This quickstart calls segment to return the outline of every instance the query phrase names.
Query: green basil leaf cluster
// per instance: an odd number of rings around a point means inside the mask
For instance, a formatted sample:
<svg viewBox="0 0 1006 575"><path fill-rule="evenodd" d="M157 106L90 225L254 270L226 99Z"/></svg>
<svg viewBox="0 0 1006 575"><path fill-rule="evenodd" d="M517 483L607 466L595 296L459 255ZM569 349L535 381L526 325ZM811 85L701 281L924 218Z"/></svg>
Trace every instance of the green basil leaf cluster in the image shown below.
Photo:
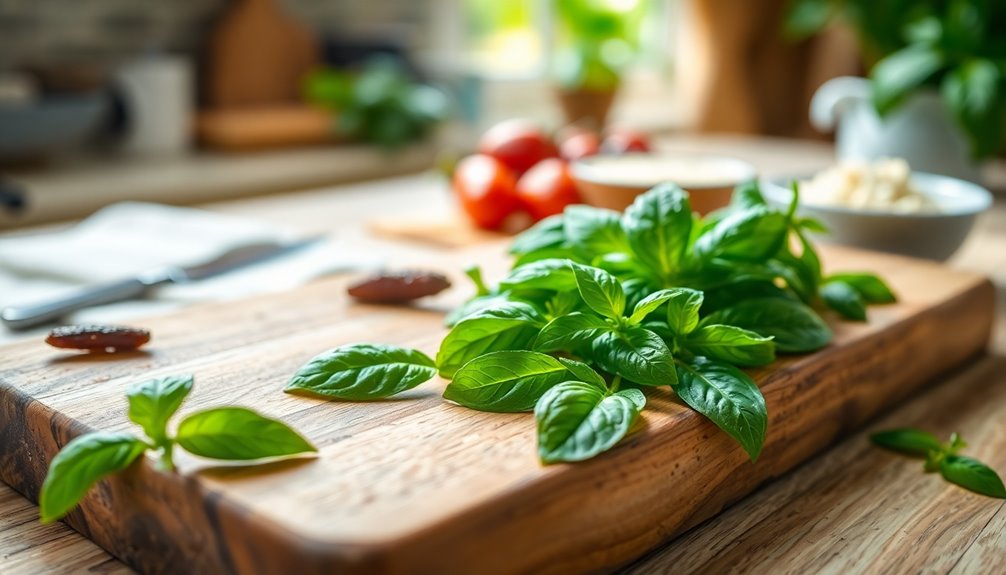
<svg viewBox="0 0 1006 575"><path fill-rule="evenodd" d="M760 455L767 430L768 410L757 384L741 369L773 363L777 352L806 353L828 345L833 333L815 309L830 306L850 317L865 318L865 304L893 301L893 294L880 279L868 274L838 274L825 277L808 233L822 230L819 222L796 216L798 189L786 211L772 208L754 182L739 187L729 207L702 218L691 211L688 194L673 184L662 184L637 197L625 213L579 205L542 221L516 238L509 251L516 257L513 268L494 285L487 283L478 267L465 270L474 283L476 296L446 317L449 329L433 361L417 350L367 344L340 347L315 357L296 374L286 390L353 402L388 397L439 375L448 380L443 397L462 406L487 412L535 412L540 458L546 463L583 460L611 448L630 432L646 402L642 389L668 385L682 401L734 438L753 461Z"/></svg>
<svg viewBox="0 0 1006 575"><path fill-rule="evenodd" d="M253 460L300 455L316 451L315 447L294 430L279 421L265 417L251 410L238 407L212 408L192 413L183 418L173 436L169 433L168 423L193 388L193 376L187 375L165 377L135 384L127 390L129 419L141 427L147 437L141 438L129 433L95 432L82 435L70 441L54 456L42 486L39 500L41 521L46 523L58 520L74 508L94 484L111 474L124 470L148 450L160 451L159 467L163 470L173 470L173 449L176 444L194 455L223 460Z"/></svg>
<svg viewBox="0 0 1006 575"><path fill-rule="evenodd" d="M925 471L932 472L939 471L945 480L979 494L995 498L1006 499L1006 487L997 473L987 465L975 459L957 454L967 445L956 433L952 434L949 441L944 443L930 433L915 429L905 428L879 432L871 435L871 441L877 445L906 455L925 459Z"/></svg>

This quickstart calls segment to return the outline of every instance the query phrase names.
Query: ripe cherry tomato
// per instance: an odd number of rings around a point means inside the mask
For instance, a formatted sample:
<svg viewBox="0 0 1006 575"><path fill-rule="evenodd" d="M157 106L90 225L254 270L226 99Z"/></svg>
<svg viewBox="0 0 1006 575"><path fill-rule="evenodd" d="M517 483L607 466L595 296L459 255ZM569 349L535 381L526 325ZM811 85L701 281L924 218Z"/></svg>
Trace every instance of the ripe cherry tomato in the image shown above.
<svg viewBox="0 0 1006 575"><path fill-rule="evenodd" d="M540 161L557 155L557 150L547 135L534 122L517 119L505 121L494 126L484 133L480 141L479 152L496 158L514 172L518 177Z"/></svg>
<svg viewBox="0 0 1006 575"><path fill-rule="evenodd" d="M477 154L464 158L456 167L453 177L453 188L458 197L463 208L477 226L487 229L498 229L510 215L520 208L520 203L515 194L515 176L503 163L490 156Z"/></svg>
<svg viewBox="0 0 1006 575"><path fill-rule="evenodd" d="M590 132L581 132L572 135L564 139L561 143L559 149L560 156L565 160L572 161L597 154L600 150L600 140L597 134Z"/></svg>
<svg viewBox="0 0 1006 575"><path fill-rule="evenodd" d="M630 152L649 152L651 149L647 135L637 131L622 129L618 129L608 132L601 146L602 153L613 154L620 154Z"/></svg>
<svg viewBox="0 0 1006 575"><path fill-rule="evenodd" d="M540 220L552 215L562 213L566 206L580 202L580 198L574 181L571 177L566 162L559 159L551 158L540 162L532 168L518 180L516 191L521 203L535 221Z"/></svg>

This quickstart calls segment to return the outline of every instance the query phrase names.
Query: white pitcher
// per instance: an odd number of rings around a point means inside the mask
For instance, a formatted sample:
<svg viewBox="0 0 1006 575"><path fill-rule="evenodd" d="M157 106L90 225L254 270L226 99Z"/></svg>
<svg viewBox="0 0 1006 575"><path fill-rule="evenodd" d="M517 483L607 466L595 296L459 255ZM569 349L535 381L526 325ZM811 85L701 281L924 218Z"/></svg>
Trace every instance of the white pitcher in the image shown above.
<svg viewBox="0 0 1006 575"><path fill-rule="evenodd" d="M976 182L980 180L979 165L971 159L968 142L950 114L937 91L930 89L920 90L911 95L883 120L872 105L870 80L857 77L839 77L828 81L817 90L811 102L810 119L813 126L824 133L836 130L836 149L838 160L871 160L882 157L900 157L907 160L912 170L946 175Z"/></svg>

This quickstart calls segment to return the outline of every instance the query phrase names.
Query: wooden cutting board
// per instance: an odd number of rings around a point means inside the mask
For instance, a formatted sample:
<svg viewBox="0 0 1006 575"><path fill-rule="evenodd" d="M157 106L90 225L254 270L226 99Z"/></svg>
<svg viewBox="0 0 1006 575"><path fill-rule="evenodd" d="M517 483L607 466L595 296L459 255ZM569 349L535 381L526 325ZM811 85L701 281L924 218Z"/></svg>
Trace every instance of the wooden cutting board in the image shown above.
<svg viewBox="0 0 1006 575"><path fill-rule="evenodd" d="M612 451L582 464L541 467L536 458L533 420L529 414L484 414L446 403L439 397L445 383L437 378L393 400L373 403L334 403L282 394L287 379L306 360L328 347L359 341L399 343L434 353L443 334L442 311L468 294L458 287L416 309L354 305L343 295L345 279L319 281L289 293L236 302L194 307L176 315L141 322L155 334L148 351L120 358L67 354L31 340L0 348L0 479L35 500L51 456L72 437L92 429L126 430L124 388L138 380L175 373L195 373L197 385L181 412L227 403L250 406L290 423L321 447L318 458L247 467L220 465L179 454L179 473L159 473L148 460L97 486L66 522L135 568L148 573L561 573L602 570L620 565L716 513L771 478L778 476L919 389L930 379L982 352L990 334L994 305L994 286L979 275L900 257L826 247L822 250L829 270L870 269L881 271L902 298L899 304L871 307L869 324L835 323L836 342L816 354L788 357L754 375L764 392L770 416L767 441L756 465L727 436L662 390L651 391L642 429ZM454 271L470 260L503 269L502 245L494 244L425 265Z"/></svg>
<svg viewBox="0 0 1006 575"><path fill-rule="evenodd" d="M286 14L278 0L232 0L228 9L215 27L209 41L205 95L206 103L214 110L250 107L266 107L300 102L302 84L305 74L319 62L319 52L317 42L308 28Z"/></svg>

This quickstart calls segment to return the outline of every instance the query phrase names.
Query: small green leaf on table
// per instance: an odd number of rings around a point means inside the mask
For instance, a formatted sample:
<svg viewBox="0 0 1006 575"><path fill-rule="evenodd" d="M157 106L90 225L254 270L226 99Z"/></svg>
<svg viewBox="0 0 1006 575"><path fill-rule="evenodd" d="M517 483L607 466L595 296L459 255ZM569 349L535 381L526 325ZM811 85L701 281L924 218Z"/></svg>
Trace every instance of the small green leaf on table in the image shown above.
<svg viewBox="0 0 1006 575"><path fill-rule="evenodd" d="M335 348L318 355L298 370L283 391L293 393L300 393L341 400L362 401L386 398L416 386L432 378L437 372L435 362L420 351L390 345L376 344L354 344Z"/></svg>

